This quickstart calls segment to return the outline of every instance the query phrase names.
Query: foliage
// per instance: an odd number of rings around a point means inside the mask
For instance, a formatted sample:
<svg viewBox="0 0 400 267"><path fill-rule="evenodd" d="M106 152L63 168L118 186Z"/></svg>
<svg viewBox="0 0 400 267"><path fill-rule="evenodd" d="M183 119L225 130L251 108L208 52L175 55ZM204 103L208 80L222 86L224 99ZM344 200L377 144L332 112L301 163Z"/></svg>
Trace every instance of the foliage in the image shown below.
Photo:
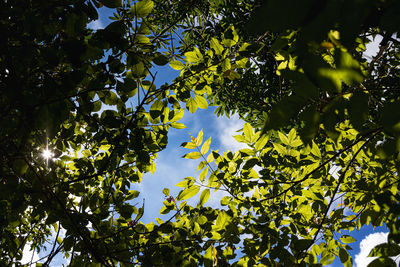
<svg viewBox="0 0 400 267"><path fill-rule="evenodd" d="M370 265L393 264L391 257L399 254L399 197L398 181L400 140L399 121L399 50L397 13L400 9L398 1L262 1L242 0L220 1L125 1L113 0L37 1L20 0L1 3L0 25L2 32L0 62L1 109L0 148L1 183L0 260L2 265L17 265L27 243L46 256L36 265L50 265L55 256L61 253L70 259L72 266L94 265L205 266L259 266L326 265L338 257L345 266L351 266L350 243L355 241L349 232L369 224L376 226L386 224L390 231L388 242L373 249L370 256L380 256ZM185 128L180 121L186 108L189 112L208 108L209 104L218 105L217 114L237 113L248 121L235 139L249 146L236 152L210 151L211 139L203 140L203 131L182 146L192 150L183 157L194 160L201 159L197 169L201 171L198 178L188 177L178 184L183 190L175 197L167 189L162 192L167 196L160 214L171 214L166 221L156 218L156 223L142 224L141 219L145 211L145 203L138 204L139 191L131 190L131 184L140 182L145 172L154 172L156 155L167 146L169 128ZM172 83L156 87L154 66L167 64L180 74ZM113 21L103 29L91 30L86 25L98 18L98 9L113 9ZM378 54L369 60L364 52L370 37L383 36ZM214 190L224 192L220 208L206 205ZM44 160L42 153L46 149L53 151L54 160ZM189 204L196 194L200 198L196 207Z"/></svg>

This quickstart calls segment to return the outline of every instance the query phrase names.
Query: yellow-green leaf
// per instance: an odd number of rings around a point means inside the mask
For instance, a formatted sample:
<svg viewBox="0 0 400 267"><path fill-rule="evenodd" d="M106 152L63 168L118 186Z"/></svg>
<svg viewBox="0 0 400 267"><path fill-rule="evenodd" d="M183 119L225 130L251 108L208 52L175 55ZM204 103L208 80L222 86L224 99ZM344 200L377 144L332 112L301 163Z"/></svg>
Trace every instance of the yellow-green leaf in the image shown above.
<svg viewBox="0 0 400 267"><path fill-rule="evenodd" d="M264 148L267 143L269 139L269 136L265 134L261 136L256 142L254 147L256 151L259 151Z"/></svg>
<svg viewBox="0 0 400 267"><path fill-rule="evenodd" d="M190 152L183 156L183 158L192 159L197 159L201 157L201 154L198 152Z"/></svg>
<svg viewBox="0 0 400 267"><path fill-rule="evenodd" d="M199 132L197 137L196 138L196 143L195 141L196 146L200 146L202 144L203 140L203 132L201 129L200 132Z"/></svg>
<svg viewBox="0 0 400 267"><path fill-rule="evenodd" d="M253 135L253 130L250 124L249 123L245 123L243 129L244 134L246 141L251 142L251 139Z"/></svg>
<svg viewBox="0 0 400 267"><path fill-rule="evenodd" d="M194 100L195 100L199 108L203 109L207 109L208 108L208 104L206 99L204 97L197 95L196 94Z"/></svg>
<svg viewBox="0 0 400 267"><path fill-rule="evenodd" d="M185 65L180 61L176 60L172 61L169 64L171 67L172 68L175 70L179 70L183 69Z"/></svg>
<svg viewBox="0 0 400 267"><path fill-rule="evenodd" d="M196 147L196 145L191 142L185 142L180 145L183 147L189 149L195 149Z"/></svg>
<svg viewBox="0 0 400 267"><path fill-rule="evenodd" d="M273 145L276 151L280 154L286 155L287 153L286 148L279 144L275 143Z"/></svg>
<svg viewBox="0 0 400 267"><path fill-rule="evenodd" d="M187 127L182 123L174 122L173 122L171 123L171 127L178 129L183 129Z"/></svg>
<svg viewBox="0 0 400 267"><path fill-rule="evenodd" d="M206 203L209 198L210 194L210 193L209 189L204 189L206 190L203 190L200 196L200 198L199 205L202 206Z"/></svg>
<svg viewBox="0 0 400 267"><path fill-rule="evenodd" d="M221 55L223 51L223 47L216 38L212 38L211 41L210 45L211 49L213 49L214 50L216 55Z"/></svg>
<svg viewBox="0 0 400 267"><path fill-rule="evenodd" d="M206 168L201 172L199 176L199 180L203 183L207 175L209 167Z"/></svg>
<svg viewBox="0 0 400 267"><path fill-rule="evenodd" d="M321 158L321 154L319 149L317 145L316 145L314 141L312 141L312 146L311 153L315 156L319 158Z"/></svg>
<svg viewBox="0 0 400 267"><path fill-rule="evenodd" d="M198 106L196 101L191 97L190 97L187 102L186 105L186 106L190 113L194 113L197 110Z"/></svg>
<svg viewBox="0 0 400 267"><path fill-rule="evenodd" d="M289 145L289 141L288 137L286 137L283 133L279 132L278 131L279 138L283 144L288 145Z"/></svg>
<svg viewBox="0 0 400 267"><path fill-rule="evenodd" d="M346 244L348 243L352 243L356 241L357 240L352 237L353 236L345 235L344 235L340 238L341 242L342 242Z"/></svg>
<svg viewBox="0 0 400 267"><path fill-rule="evenodd" d="M150 0L142 0L138 2L131 7L131 12L133 16L136 16L140 18L148 16L151 12L154 6L154 2Z"/></svg>
<svg viewBox="0 0 400 267"><path fill-rule="evenodd" d="M200 188L201 187L197 185L193 185L185 189L179 193L176 199L178 200L178 201L187 199L192 197L198 193Z"/></svg>
<svg viewBox="0 0 400 267"><path fill-rule="evenodd" d="M208 151L211 143L211 137L205 141L201 149L201 154L205 155Z"/></svg>

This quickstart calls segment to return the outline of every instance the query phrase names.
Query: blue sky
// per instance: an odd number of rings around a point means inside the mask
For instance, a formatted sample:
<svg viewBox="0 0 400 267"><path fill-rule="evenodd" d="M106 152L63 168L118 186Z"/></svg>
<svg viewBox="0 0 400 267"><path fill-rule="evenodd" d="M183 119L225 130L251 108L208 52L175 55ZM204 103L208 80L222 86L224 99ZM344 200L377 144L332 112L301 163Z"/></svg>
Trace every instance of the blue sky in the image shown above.
<svg viewBox="0 0 400 267"><path fill-rule="evenodd" d="M169 188L172 196L176 196L180 188L173 186L188 176L196 177L200 174L196 170L199 160L189 160L181 157L189 151L179 145L182 143L190 140L190 133L196 136L199 131L203 130L205 140L211 137L211 149L223 151L240 149L244 146L239 144L233 139L232 135L243 126L244 121L239 120L236 115L229 119L225 117L218 118L214 113L215 107L210 107L206 110L198 109L195 114L191 114L186 110L182 121L188 128L178 130L171 128L169 134L169 142L167 148L159 153L156 163L156 170L154 174L145 174L142 183L131 186L141 192L137 200L141 203L142 199L145 198L145 211L141 222L146 223L154 221L154 217L167 218L159 215L159 211L163 205L165 197L162 192L163 188ZM350 233L358 241L350 245L354 248L350 253L353 257L353 261L357 267L363 267L373 260L372 258L367 258L369 251L377 244L385 242L387 237L387 231L386 227L379 227L374 230L371 226L366 226L359 232L354 231ZM156 67L157 74L156 85L160 85L170 81L179 74L167 65L165 67ZM90 27L94 29L104 28L110 21L106 18L112 14L105 8L100 8L100 20L91 23ZM219 206L219 199L224 195L221 193L217 193L211 196L207 204L213 206ZM51 266L59 266L67 261L61 258L57 258ZM32 256L27 246L24 250L24 262ZM338 258L331 266L342 266ZM369 54L374 54L375 45L369 47ZM192 200L192 204L198 200L199 194ZM38 255L34 255L35 259L38 259Z"/></svg>

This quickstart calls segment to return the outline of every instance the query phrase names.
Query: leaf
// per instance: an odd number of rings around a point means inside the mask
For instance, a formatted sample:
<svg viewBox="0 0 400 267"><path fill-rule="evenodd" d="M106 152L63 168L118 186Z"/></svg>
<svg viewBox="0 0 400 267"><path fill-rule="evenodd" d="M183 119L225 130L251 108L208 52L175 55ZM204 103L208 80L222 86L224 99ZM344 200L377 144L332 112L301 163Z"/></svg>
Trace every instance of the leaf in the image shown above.
<svg viewBox="0 0 400 267"><path fill-rule="evenodd" d="M346 244L355 242L356 241L352 236L346 235L344 235L340 238L341 242L342 242Z"/></svg>
<svg viewBox="0 0 400 267"><path fill-rule="evenodd" d="M201 161L198 166L196 170L197 171L202 170L207 164L207 162L205 161Z"/></svg>
<svg viewBox="0 0 400 267"><path fill-rule="evenodd" d="M184 142L180 145L183 147L189 149L195 149L197 146L191 142Z"/></svg>
<svg viewBox="0 0 400 267"><path fill-rule="evenodd" d="M318 158L321 158L322 157L320 151L318 147L314 141L312 141L312 146L311 153Z"/></svg>
<svg viewBox="0 0 400 267"><path fill-rule="evenodd" d="M348 261L349 257L349 253L346 251L348 250L346 250L341 247L339 247L339 258L342 263L344 263Z"/></svg>
<svg viewBox="0 0 400 267"><path fill-rule="evenodd" d="M287 153L286 148L281 145L277 143L273 143L273 145L275 149L279 154L286 155Z"/></svg>
<svg viewBox="0 0 400 267"><path fill-rule="evenodd" d="M362 92L355 92L350 99L350 101L348 110L350 118L350 121L355 128L357 129L361 129L364 122L367 120L368 116L368 102L369 98L368 95Z"/></svg>
<svg viewBox="0 0 400 267"><path fill-rule="evenodd" d="M307 249L312 245L314 241L311 239L300 239L294 242L294 247L296 250L297 251L302 251Z"/></svg>
<svg viewBox="0 0 400 267"><path fill-rule="evenodd" d="M188 112L193 113L197 110L198 106L196 101L191 97L190 97L186 103L186 108L190 111Z"/></svg>
<svg viewBox="0 0 400 267"><path fill-rule="evenodd" d="M244 136L242 135L234 135L233 137L237 142L246 143L246 140Z"/></svg>
<svg viewBox="0 0 400 267"><path fill-rule="evenodd" d="M398 244L392 243L391 244L387 243L383 243L376 246L371 250L368 256L369 257L394 257L399 255L400 253L400 247Z"/></svg>
<svg viewBox="0 0 400 267"><path fill-rule="evenodd" d="M210 190L208 189L204 189L206 190L203 190L200 196L199 206L203 206L207 201L208 200L210 195Z"/></svg>
<svg viewBox="0 0 400 267"><path fill-rule="evenodd" d="M201 150L201 154L204 155L209 151L209 149L211 142L211 136L210 138L206 140L202 146Z"/></svg>
<svg viewBox="0 0 400 267"><path fill-rule="evenodd" d="M116 8L121 6L121 0L101 0L100 2L105 6L109 8Z"/></svg>
<svg viewBox="0 0 400 267"><path fill-rule="evenodd" d="M380 258L376 259L367 265L367 267L384 267L382 266L389 267L396 267L397 265L395 261L393 259L389 258Z"/></svg>
<svg viewBox="0 0 400 267"><path fill-rule="evenodd" d="M168 188L164 188L163 191L162 191L165 196L169 196L170 190Z"/></svg>
<svg viewBox="0 0 400 267"><path fill-rule="evenodd" d="M160 54L156 56L153 60L154 63L159 66L163 66L167 64L168 64L169 61L167 56L163 55L164 54Z"/></svg>
<svg viewBox="0 0 400 267"><path fill-rule="evenodd" d="M210 44L211 49L213 49L216 55L221 55L223 51L223 47L216 38L212 38Z"/></svg>
<svg viewBox="0 0 400 267"><path fill-rule="evenodd" d="M171 67L172 68L175 70L182 70L185 66L181 61L175 60L173 62L172 60L169 64Z"/></svg>
<svg viewBox="0 0 400 267"><path fill-rule="evenodd" d="M195 178L190 177L186 177L185 180L182 181L176 184L175 186L185 188L189 186L189 185L193 183L194 179Z"/></svg>
<svg viewBox="0 0 400 267"><path fill-rule="evenodd" d="M142 207L138 209L138 212L134 220L134 221L138 222L142 217L144 213L144 201Z"/></svg>
<svg viewBox="0 0 400 267"><path fill-rule="evenodd" d="M196 185L193 185L185 189L179 193L176 199L180 201L181 200L185 200L190 198L197 194L199 192L200 186Z"/></svg>
<svg viewBox="0 0 400 267"><path fill-rule="evenodd" d="M17 159L13 161L13 169L18 175L22 175L25 174L28 169L28 166L24 159Z"/></svg>
<svg viewBox="0 0 400 267"><path fill-rule="evenodd" d="M208 167L203 170L201 172L199 176L199 178L200 182L201 182L203 183L207 175L209 167Z"/></svg>
<svg viewBox="0 0 400 267"><path fill-rule="evenodd" d="M215 225L217 230L224 228L228 222L230 217L229 216L225 211L222 211L218 214Z"/></svg>
<svg viewBox="0 0 400 267"><path fill-rule="evenodd" d="M292 128L289 133L288 136L289 143L293 143L291 142L295 141L297 135L296 132L295 128Z"/></svg>
<svg viewBox="0 0 400 267"><path fill-rule="evenodd" d="M204 254L204 266L207 267L213 267L213 248L214 248L211 244L207 249Z"/></svg>
<svg viewBox="0 0 400 267"><path fill-rule="evenodd" d="M198 62L202 61L203 57L199 50L195 47L193 51L191 51L184 53L185 56L187 61L191 63L200 63Z"/></svg>
<svg viewBox="0 0 400 267"><path fill-rule="evenodd" d="M253 134L253 130L250 124L249 123L245 123L243 129L244 134L246 141L251 142L251 141Z"/></svg>
<svg viewBox="0 0 400 267"><path fill-rule="evenodd" d="M187 127L182 123L174 122L173 122L171 123L171 127L178 129L183 129Z"/></svg>
<svg viewBox="0 0 400 267"><path fill-rule="evenodd" d="M203 140L203 130L200 130L200 131L195 139L196 141L196 146L200 146L202 144Z"/></svg>
<svg viewBox="0 0 400 267"><path fill-rule="evenodd" d="M186 154L182 157L184 158L189 159L197 159L201 157L201 153L197 152L191 152Z"/></svg>
<svg viewBox="0 0 400 267"><path fill-rule="evenodd" d="M289 145L289 141L288 137L287 137L283 134L280 132L278 132L279 139L280 139L283 144L288 145Z"/></svg>
<svg viewBox="0 0 400 267"><path fill-rule="evenodd" d="M265 134L262 134L255 144L254 148L255 148L256 151L259 151L264 148L269 140L269 136Z"/></svg>
<svg viewBox="0 0 400 267"><path fill-rule="evenodd" d="M138 2L131 7L131 11L132 15L141 18L148 16L151 12L154 6L154 2L150 0L142 0Z"/></svg>
<svg viewBox="0 0 400 267"><path fill-rule="evenodd" d="M208 104L206 99L204 97L197 95L196 94L194 100L196 101L197 105L200 109L206 109L208 108Z"/></svg>
<svg viewBox="0 0 400 267"><path fill-rule="evenodd" d="M231 200L231 197L227 196L225 196L221 198L220 202L222 206L225 206L229 204Z"/></svg>

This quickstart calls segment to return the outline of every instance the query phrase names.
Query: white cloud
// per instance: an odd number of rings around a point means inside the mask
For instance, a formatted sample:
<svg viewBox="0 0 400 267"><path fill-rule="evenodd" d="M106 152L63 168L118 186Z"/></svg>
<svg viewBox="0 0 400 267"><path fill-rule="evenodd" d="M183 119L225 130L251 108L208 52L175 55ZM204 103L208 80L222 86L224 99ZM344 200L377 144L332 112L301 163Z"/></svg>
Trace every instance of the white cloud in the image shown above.
<svg viewBox="0 0 400 267"><path fill-rule="evenodd" d="M32 263L33 263L39 260L39 256L37 252L34 249L32 252L31 247L32 243L31 242L27 242L24 247L23 252L23 256L20 262L22 263L20 264L29 264L31 261L32 259Z"/></svg>
<svg viewBox="0 0 400 267"><path fill-rule="evenodd" d="M355 261L356 267L365 267L376 258L374 257L368 257L369 254L374 247L380 244L388 242L387 241L387 239L388 233L380 232L376 232L378 233L374 233L370 234L363 239L360 243L360 253L355 256Z"/></svg>
<svg viewBox="0 0 400 267"><path fill-rule="evenodd" d="M237 142L233 137L233 135L236 135L241 134L236 131L242 128L243 128L244 122L244 121L239 118L236 114L229 118L225 117L225 116L217 118L216 119L217 126L218 132L218 138L223 147L232 151L234 151L247 147L245 144Z"/></svg>
<svg viewBox="0 0 400 267"><path fill-rule="evenodd" d="M364 53L364 56L370 61L378 52L380 48L380 42L381 42L383 38L381 35L378 35L374 38L373 38L371 42L366 45L366 49Z"/></svg>
<svg viewBox="0 0 400 267"><path fill-rule="evenodd" d="M104 26L100 20L99 19L97 20L93 21L88 24L87 27L89 29L96 30L100 29L104 29Z"/></svg>

